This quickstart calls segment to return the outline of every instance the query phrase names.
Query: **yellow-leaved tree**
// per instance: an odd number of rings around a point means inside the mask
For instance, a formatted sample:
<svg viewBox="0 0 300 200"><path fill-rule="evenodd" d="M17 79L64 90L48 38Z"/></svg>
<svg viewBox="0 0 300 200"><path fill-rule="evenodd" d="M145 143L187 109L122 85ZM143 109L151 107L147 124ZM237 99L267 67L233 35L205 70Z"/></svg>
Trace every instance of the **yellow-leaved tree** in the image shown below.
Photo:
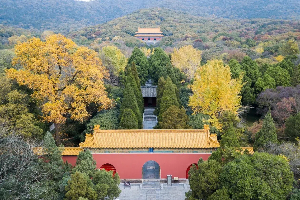
<svg viewBox="0 0 300 200"><path fill-rule="evenodd" d="M44 42L37 38L33 38L24 43L20 43L14 47L16 56L13 61L13 65L21 65L22 69L18 70L14 69L10 69L6 72L8 77L17 81L19 85L24 85L33 90L32 96L35 98L43 113L44 121L55 123L55 138L57 143L60 144L60 125L65 123L66 119L70 118L77 121L83 121L90 115L86 109L88 104L95 103L101 109L110 107L111 101L107 96L104 85L103 79L108 77L108 73L102 65L101 61L98 57L96 52L85 47L79 47L70 39L68 39L62 35L50 35Z"/></svg>
<svg viewBox="0 0 300 200"><path fill-rule="evenodd" d="M193 46L189 45L188 46L180 47L182 48L178 49L175 48L173 53L171 55L171 61L174 66L180 69L180 71L181 71L186 74L188 80L190 80L195 77L194 76L194 75L197 69L200 65L201 59L201 51L197 49L193 48Z"/></svg>
<svg viewBox="0 0 300 200"><path fill-rule="evenodd" d="M232 79L231 77L230 66L225 66L221 60L213 60L207 62L207 64L201 67L196 71L195 76L195 80L192 86L193 95L190 97L189 104L195 113L201 113L206 114L210 116L209 122L214 126L220 130L222 129L222 125L217 119L222 115L224 111L231 111L232 113L236 113L240 106L241 100L240 92L242 87L242 76L237 79Z"/></svg>

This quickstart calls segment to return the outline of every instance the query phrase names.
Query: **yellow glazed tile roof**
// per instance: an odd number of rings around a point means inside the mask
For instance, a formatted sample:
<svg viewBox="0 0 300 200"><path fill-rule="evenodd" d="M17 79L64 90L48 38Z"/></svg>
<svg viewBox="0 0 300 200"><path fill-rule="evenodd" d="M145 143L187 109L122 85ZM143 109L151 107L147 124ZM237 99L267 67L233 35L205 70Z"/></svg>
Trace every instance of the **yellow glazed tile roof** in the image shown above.
<svg viewBox="0 0 300 200"><path fill-rule="evenodd" d="M63 147L63 150L62 155L79 155L80 152L84 150L83 149L79 147Z"/></svg>
<svg viewBox="0 0 300 200"><path fill-rule="evenodd" d="M60 150L62 150L62 155L79 155L80 152L84 150L85 149L83 149L80 147L59 147ZM34 154L41 156L44 155L43 148L41 147L34 147L33 150Z"/></svg>
<svg viewBox="0 0 300 200"><path fill-rule="evenodd" d="M161 129L145 130L141 129L127 130L100 130L97 125L94 130L94 134L87 134L85 141L86 142L80 143L80 147L85 148L216 148L220 146L215 134L210 134L208 128L204 129Z"/></svg>
<svg viewBox="0 0 300 200"><path fill-rule="evenodd" d="M138 28L138 31L135 33L162 33L160 29L161 28Z"/></svg>
<svg viewBox="0 0 300 200"><path fill-rule="evenodd" d="M162 34L156 35L146 34L142 35L144 34L136 34L135 37L163 37L163 35Z"/></svg>

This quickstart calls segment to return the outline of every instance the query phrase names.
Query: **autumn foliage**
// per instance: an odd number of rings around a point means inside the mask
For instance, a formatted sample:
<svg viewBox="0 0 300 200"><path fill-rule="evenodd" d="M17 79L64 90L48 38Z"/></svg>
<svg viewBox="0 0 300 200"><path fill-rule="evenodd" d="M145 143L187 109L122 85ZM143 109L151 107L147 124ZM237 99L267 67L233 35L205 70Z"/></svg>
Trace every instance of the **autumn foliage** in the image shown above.
<svg viewBox="0 0 300 200"><path fill-rule="evenodd" d="M13 65L22 65L22 70L11 69L7 70L7 76L12 79L15 79L20 85L24 85L33 90L33 96L41 107L43 115L45 121L52 122L56 124L63 124L68 117L77 121L82 121L89 116L86 106L92 102L99 106L99 110L103 108L107 108L111 105L111 101L107 96L103 82L103 79L108 77L108 73L102 65L101 61L97 56L96 52L85 47L79 47L71 40L61 35L51 35L44 42L37 38L31 38L28 42L20 43L14 47L16 56L13 61Z"/></svg>
<svg viewBox="0 0 300 200"><path fill-rule="evenodd" d="M222 126L218 121L218 117L225 111L230 111L236 113L240 106L241 100L240 92L242 87L242 76L236 79L232 79L229 66L224 66L223 62L219 60L212 60L205 65L199 68L196 72L195 76L195 80L192 86L193 95L190 97L189 106L191 106L195 114L196 113L201 113L209 115L210 117L209 121L220 130Z"/></svg>

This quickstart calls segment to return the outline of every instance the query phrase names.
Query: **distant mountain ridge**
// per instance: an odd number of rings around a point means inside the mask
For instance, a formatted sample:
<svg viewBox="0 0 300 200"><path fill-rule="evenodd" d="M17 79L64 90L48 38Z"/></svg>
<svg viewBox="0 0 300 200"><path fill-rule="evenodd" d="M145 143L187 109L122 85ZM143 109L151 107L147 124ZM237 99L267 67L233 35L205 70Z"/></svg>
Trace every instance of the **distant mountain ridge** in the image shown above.
<svg viewBox="0 0 300 200"><path fill-rule="evenodd" d="M68 32L73 30L77 30L86 26L104 23L111 20L128 14L141 9L159 7L182 11L186 12L190 14L204 17L211 16L237 19L260 18L287 19L300 19L300 1L298 0L219 0L188 0L184 1L178 0L150 0L146 1L134 0L97 0L89 1L67 0L0 0L0 23L10 25L16 25L23 28L50 29L62 32Z"/></svg>

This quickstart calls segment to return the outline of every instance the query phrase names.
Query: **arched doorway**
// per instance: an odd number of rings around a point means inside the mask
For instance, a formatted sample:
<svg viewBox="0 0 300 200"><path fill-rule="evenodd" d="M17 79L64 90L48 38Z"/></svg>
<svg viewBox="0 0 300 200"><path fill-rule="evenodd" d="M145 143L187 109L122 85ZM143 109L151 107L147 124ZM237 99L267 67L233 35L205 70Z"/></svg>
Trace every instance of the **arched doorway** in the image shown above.
<svg viewBox="0 0 300 200"><path fill-rule="evenodd" d="M186 173L186 179L188 179L188 175L189 177L188 173L193 165L195 165L198 169L198 167L197 163L194 163L192 164L187 168Z"/></svg>
<svg viewBox="0 0 300 200"><path fill-rule="evenodd" d="M160 179L160 167L158 163L155 161L152 160L148 161L143 165L142 170L142 178L145 179Z"/></svg>
<svg viewBox="0 0 300 200"><path fill-rule="evenodd" d="M113 175L115 175L116 171L116 168L112 165L108 163L104 164L100 167L100 171L101 169L105 169L107 171L113 171Z"/></svg>

